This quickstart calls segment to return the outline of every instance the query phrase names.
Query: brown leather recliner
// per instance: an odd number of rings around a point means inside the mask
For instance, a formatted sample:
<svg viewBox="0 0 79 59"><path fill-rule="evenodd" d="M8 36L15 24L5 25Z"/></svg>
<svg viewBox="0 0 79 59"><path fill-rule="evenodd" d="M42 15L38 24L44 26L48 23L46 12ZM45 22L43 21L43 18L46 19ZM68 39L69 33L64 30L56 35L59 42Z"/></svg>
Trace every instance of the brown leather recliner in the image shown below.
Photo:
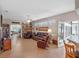
<svg viewBox="0 0 79 59"><path fill-rule="evenodd" d="M39 48L43 48L44 49L49 46L48 45L49 36L47 36L45 37L39 38L41 39L37 41L37 47Z"/></svg>

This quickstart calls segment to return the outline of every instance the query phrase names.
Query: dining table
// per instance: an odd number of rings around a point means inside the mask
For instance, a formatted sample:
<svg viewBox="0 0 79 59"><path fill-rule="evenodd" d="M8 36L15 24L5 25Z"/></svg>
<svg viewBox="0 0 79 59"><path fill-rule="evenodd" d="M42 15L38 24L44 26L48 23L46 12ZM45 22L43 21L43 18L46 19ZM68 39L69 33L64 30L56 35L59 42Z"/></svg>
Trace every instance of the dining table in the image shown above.
<svg viewBox="0 0 79 59"><path fill-rule="evenodd" d="M79 39L68 39L70 43L71 41L74 45L75 44L77 52L78 50L79 52Z"/></svg>
<svg viewBox="0 0 79 59"><path fill-rule="evenodd" d="M76 48L75 55L76 58L79 58L79 39L68 39L70 43L71 41L74 45L75 43Z"/></svg>

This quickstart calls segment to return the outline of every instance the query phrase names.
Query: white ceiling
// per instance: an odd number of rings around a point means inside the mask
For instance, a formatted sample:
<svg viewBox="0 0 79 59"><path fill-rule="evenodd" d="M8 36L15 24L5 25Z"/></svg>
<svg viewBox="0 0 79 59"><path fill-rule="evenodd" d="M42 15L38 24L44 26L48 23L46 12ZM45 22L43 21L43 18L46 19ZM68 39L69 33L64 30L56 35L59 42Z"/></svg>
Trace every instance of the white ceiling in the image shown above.
<svg viewBox="0 0 79 59"><path fill-rule="evenodd" d="M0 6L2 10L2 12L4 16L4 18L12 19L13 20L18 20L16 19L20 20L24 20L23 21L27 19L27 15L31 15L29 16L34 20L35 20L46 17L55 15L66 12L71 11L75 9L75 0L0 0Z"/></svg>

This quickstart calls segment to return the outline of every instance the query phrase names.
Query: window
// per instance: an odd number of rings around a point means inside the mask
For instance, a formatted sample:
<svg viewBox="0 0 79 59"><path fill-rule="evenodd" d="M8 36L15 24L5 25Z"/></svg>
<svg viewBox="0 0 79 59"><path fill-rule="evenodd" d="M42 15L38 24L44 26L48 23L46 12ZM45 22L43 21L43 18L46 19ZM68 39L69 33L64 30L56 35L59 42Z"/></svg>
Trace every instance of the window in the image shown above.
<svg viewBox="0 0 79 59"><path fill-rule="evenodd" d="M78 23L76 23L72 22L72 33L73 35L77 35L78 34L78 30L79 26Z"/></svg>

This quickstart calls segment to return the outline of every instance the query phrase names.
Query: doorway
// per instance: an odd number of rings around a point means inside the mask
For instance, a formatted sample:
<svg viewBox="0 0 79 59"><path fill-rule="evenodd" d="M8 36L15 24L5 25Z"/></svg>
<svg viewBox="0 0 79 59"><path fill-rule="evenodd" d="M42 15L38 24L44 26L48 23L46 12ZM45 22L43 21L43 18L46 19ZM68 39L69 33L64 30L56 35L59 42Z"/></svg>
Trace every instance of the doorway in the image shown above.
<svg viewBox="0 0 79 59"><path fill-rule="evenodd" d="M22 27L21 29L21 24L11 24L10 27L10 37L12 38L16 37L14 38L21 38L21 33Z"/></svg>

